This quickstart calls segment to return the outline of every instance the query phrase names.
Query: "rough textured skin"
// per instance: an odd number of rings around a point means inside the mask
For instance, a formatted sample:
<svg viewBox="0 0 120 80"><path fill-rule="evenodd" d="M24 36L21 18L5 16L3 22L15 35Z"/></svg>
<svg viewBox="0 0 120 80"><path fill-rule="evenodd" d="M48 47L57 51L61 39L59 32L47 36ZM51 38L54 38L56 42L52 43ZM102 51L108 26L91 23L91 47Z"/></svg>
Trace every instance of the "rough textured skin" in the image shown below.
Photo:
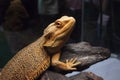
<svg viewBox="0 0 120 80"><path fill-rule="evenodd" d="M51 62L51 57L54 54L58 53L58 52L64 44L69 37L70 34L73 28L75 21L73 17L64 16L49 25L44 31L44 32L43 36L38 39L38 40L32 43L18 52L4 67L1 72L0 76L0 80L33 80L37 78L41 74L50 66ZM74 66L80 64L75 62L77 61L74 59L70 60L69 62L68 59L66 63L64 63L59 61L57 62L60 64L56 65L58 63L55 61L53 62L55 62L54 67L55 65L57 66L66 70L70 70L75 69ZM55 56L53 60L59 59L57 58L59 58L58 54L57 56Z"/></svg>
<svg viewBox="0 0 120 80"><path fill-rule="evenodd" d="M47 54L46 52L42 47L40 43L41 41L39 38L37 41L31 44L23 49L17 53L18 54L14 56L3 69L1 73L2 73L0 79L1 80L32 80L39 74L46 70L47 68L50 64L50 58Z"/></svg>

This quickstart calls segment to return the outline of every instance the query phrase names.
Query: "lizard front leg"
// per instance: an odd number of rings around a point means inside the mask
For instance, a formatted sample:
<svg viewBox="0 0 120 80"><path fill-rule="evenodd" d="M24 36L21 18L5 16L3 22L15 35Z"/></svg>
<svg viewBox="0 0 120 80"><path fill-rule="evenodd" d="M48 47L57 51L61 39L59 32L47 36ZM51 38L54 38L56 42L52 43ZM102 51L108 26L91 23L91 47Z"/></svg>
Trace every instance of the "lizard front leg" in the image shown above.
<svg viewBox="0 0 120 80"><path fill-rule="evenodd" d="M52 66L54 66L64 70L76 70L75 66L79 65L80 63L81 62L76 62L77 60L77 58L73 58L69 60L66 60L66 63L59 61L60 55L60 51L58 52L52 56Z"/></svg>

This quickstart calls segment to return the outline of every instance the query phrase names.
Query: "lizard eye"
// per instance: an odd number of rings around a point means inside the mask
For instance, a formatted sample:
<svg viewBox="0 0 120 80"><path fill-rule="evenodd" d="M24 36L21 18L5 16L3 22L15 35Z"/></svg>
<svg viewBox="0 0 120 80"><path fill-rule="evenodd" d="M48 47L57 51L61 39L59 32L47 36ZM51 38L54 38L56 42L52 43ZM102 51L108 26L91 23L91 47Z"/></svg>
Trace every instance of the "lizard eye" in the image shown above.
<svg viewBox="0 0 120 80"><path fill-rule="evenodd" d="M62 22L58 21L56 21L55 24L57 28L59 28L63 27Z"/></svg>

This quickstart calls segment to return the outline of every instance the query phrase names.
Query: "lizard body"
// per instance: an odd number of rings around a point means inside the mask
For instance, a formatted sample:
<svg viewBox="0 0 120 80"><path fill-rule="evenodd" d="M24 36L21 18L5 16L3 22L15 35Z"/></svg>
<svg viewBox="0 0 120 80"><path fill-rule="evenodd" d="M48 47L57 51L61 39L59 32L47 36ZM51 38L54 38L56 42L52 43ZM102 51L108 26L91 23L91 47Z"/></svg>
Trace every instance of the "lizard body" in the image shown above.
<svg viewBox="0 0 120 80"><path fill-rule="evenodd" d="M36 78L42 74L50 65L55 66L60 68L64 70L76 70L75 66L81 63L77 62L76 63L76 59L66 60L66 63L64 63L60 61L59 62L60 52L61 47L62 47L69 37L73 29L73 26L75 22L75 19L72 17L64 16L62 17L49 25L48 26L44 31L43 35L37 40L34 42L30 44L21 50L9 61L8 62L4 67L1 72L0 76L0 80L31 80L38 79Z"/></svg>

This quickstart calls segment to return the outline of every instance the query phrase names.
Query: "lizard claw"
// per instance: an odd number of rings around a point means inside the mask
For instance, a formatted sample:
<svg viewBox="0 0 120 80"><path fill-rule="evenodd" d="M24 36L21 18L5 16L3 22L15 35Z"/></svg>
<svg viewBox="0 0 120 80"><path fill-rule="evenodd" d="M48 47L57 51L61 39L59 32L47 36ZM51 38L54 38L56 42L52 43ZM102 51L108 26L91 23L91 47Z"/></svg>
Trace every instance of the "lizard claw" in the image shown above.
<svg viewBox="0 0 120 80"><path fill-rule="evenodd" d="M77 68L73 67L78 65L81 64L81 62L77 62L77 58L71 58L69 61L67 58L66 63L66 65L68 70L76 70Z"/></svg>

